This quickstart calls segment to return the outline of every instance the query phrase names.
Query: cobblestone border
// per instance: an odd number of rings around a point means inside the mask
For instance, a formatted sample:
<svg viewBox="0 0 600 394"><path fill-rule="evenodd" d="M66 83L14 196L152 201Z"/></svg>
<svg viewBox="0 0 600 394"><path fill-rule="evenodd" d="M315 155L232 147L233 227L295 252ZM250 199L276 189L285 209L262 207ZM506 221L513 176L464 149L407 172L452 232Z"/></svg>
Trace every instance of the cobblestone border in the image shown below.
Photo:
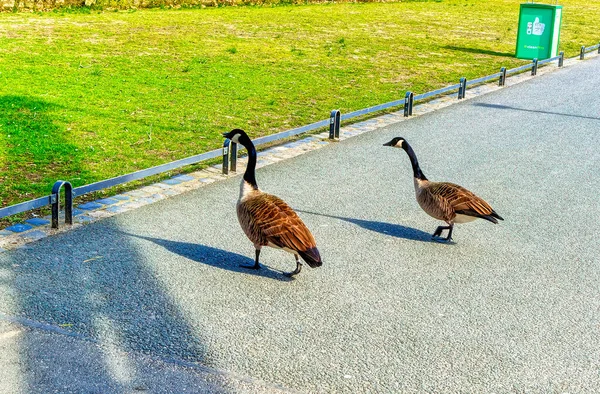
<svg viewBox="0 0 600 394"><path fill-rule="evenodd" d="M240 175L247 161L246 156L238 159L239 171L226 176L222 174L222 165L218 164L199 171L173 177L147 186L110 197L82 204L74 208L74 224L70 226L63 226L59 229L50 229L50 215L43 218L33 218L0 230L0 253L13 249L25 247L30 243L51 235L71 230L93 222L125 212L177 195L200 188L211 183ZM329 132L323 132L296 141L273 147L258 153L257 169L258 168L294 157L336 142L329 141ZM465 100L457 101L457 94L448 95L417 105L413 109L413 118L445 107L535 78L528 72L507 77L505 87L499 87L496 82L468 88ZM368 132L410 119L403 116L402 110L346 126L340 128L340 141ZM558 69L557 65L551 64L539 69L538 76ZM576 58L565 59L564 68L580 62ZM64 222L64 211L60 219ZM588 58L595 58L597 54Z"/></svg>

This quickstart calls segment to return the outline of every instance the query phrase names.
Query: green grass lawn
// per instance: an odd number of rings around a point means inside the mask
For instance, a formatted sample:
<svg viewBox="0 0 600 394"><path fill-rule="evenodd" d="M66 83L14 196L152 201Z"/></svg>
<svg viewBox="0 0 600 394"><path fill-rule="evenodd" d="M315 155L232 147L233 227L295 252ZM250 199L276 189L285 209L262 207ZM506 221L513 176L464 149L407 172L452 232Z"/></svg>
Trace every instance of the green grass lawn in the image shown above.
<svg viewBox="0 0 600 394"><path fill-rule="evenodd" d="M346 112L400 98L409 90L419 93L458 82L459 77L475 78L524 63L513 58L520 1L445 0L392 3L338 4L268 7L231 7L190 10L157 10L79 13L64 12L0 14L0 198L4 206L48 194L55 179L66 179L78 186L214 149L222 145L221 133L235 127L245 128L254 137L325 119L334 107ZM569 56L577 55L580 45L592 45L599 41L600 1L565 0L561 47Z"/></svg>

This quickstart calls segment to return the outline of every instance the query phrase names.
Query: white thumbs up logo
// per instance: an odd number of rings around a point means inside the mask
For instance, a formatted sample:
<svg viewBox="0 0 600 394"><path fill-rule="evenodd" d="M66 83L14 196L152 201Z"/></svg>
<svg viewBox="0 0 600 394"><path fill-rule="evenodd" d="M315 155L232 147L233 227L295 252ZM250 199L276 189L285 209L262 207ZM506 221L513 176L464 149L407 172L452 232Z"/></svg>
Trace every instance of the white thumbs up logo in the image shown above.
<svg viewBox="0 0 600 394"><path fill-rule="evenodd" d="M533 23L532 35L541 36L543 33L545 29L545 24L540 22L538 17L536 17Z"/></svg>

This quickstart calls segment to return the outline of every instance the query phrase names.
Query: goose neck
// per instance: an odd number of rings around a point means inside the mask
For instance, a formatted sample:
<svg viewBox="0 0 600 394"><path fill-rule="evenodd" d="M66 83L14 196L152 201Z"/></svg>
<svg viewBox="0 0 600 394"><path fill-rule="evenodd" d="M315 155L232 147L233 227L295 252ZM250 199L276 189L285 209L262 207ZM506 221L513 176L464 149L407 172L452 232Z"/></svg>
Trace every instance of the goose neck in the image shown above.
<svg viewBox="0 0 600 394"><path fill-rule="evenodd" d="M243 176L243 182L247 183L251 187L256 190L258 190L255 174L257 159L257 153L254 145L250 139L247 141L239 141L246 149L248 153L248 161L247 166L245 172Z"/></svg>
<svg viewBox="0 0 600 394"><path fill-rule="evenodd" d="M403 145L403 148L406 152L409 157L412 166L413 172L415 178L421 180L426 181L427 179L420 168L415 152L409 144L405 142Z"/></svg>

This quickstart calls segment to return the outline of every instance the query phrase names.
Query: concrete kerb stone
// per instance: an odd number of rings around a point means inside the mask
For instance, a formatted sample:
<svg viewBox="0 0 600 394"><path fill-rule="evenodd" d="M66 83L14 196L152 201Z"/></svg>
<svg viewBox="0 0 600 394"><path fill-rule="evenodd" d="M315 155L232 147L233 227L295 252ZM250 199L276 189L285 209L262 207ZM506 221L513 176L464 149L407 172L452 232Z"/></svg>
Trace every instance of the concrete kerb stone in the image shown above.
<svg viewBox="0 0 600 394"><path fill-rule="evenodd" d="M47 219L41 218L34 218L26 220L24 222L34 226L41 226L49 224L51 222Z"/></svg>
<svg viewBox="0 0 600 394"><path fill-rule="evenodd" d="M35 241L44 238L48 235L47 233L41 230L34 230L36 231L32 231L25 233L27 234L23 234L23 237L30 241Z"/></svg>
<svg viewBox="0 0 600 394"><path fill-rule="evenodd" d="M35 218L0 230L0 253L5 251L22 247L31 242L112 216L133 210L148 204L203 187L214 182L240 175L247 162L247 156L238 157L238 171L227 176L222 175L222 164L217 164L188 174L178 175L163 181L131 191L79 205L74 211L74 226L61 225L59 229L51 229L48 215L42 219ZM469 88L464 100L456 100L456 94L437 97L427 102L415 105L413 109L413 118L454 104L535 78L529 72L508 76L504 87L499 87L497 81ZM331 143L328 132L322 132L299 140L270 148L259 153L260 158L257 164L258 168L300 155L327 145ZM368 132L410 119L403 116L403 111L397 111L346 126L340 127L340 141ZM552 63L538 69L538 76L557 70L558 66ZM564 68L581 62L577 57L564 60ZM590 53L586 59L598 56L598 54ZM65 212L61 212L61 220Z"/></svg>
<svg viewBox="0 0 600 394"><path fill-rule="evenodd" d="M8 227L5 229L14 233L22 233L32 229L34 227L33 226L26 224L19 223Z"/></svg>

